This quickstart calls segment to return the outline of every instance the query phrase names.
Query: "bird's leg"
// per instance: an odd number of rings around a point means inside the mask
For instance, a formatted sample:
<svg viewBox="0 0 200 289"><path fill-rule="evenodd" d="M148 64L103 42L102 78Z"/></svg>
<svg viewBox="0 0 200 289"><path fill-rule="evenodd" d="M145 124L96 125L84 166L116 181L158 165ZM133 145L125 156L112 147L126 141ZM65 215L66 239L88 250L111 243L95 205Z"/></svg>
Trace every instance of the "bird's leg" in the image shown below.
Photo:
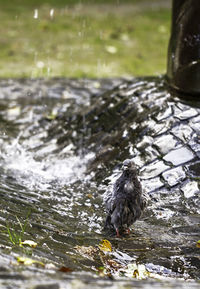
<svg viewBox="0 0 200 289"><path fill-rule="evenodd" d="M120 237L119 230L117 227L116 231L117 237Z"/></svg>

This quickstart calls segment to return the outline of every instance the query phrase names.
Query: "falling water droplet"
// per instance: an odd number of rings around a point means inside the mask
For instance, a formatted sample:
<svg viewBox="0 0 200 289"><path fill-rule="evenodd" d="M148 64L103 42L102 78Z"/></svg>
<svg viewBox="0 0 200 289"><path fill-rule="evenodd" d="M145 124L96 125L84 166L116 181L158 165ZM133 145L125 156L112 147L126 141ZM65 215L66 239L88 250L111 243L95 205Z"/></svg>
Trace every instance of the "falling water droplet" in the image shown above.
<svg viewBox="0 0 200 289"><path fill-rule="evenodd" d="M51 73L51 69L49 65L47 68L47 76L49 77Z"/></svg>
<svg viewBox="0 0 200 289"><path fill-rule="evenodd" d="M38 19L38 9L35 9L34 12L34 19Z"/></svg>
<svg viewBox="0 0 200 289"><path fill-rule="evenodd" d="M38 61L36 64L37 68L42 69L43 69L45 65L43 61Z"/></svg>
<svg viewBox="0 0 200 289"><path fill-rule="evenodd" d="M51 9L50 12L50 17L53 18L54 16L54 9Z"/></svg>

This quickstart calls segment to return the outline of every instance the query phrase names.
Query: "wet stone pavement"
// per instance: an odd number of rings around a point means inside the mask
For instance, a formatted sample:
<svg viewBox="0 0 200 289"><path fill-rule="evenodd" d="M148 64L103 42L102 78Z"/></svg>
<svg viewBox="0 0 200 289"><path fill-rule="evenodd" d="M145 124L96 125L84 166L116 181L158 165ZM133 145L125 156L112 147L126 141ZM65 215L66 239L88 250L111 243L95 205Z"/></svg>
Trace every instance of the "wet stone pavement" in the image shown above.
<svg viewBox="0 0 200 289"><path fill-rule="evenodd" d="M200 249L195 245L200 238L200 103L196 100L180 98L168 91L162 78L141 78L129 80L122 79L80 80L66 79L0 80L0 144L1 148L0 163L0 194L1 198L0 213L0 288L86 288L126 288L133 287L140 288L159 287L168 288L200 288ZM128 236L117 238L102 231L105 213L102 203L102 196L108 185L120 174L121 162L127 158L132 158L138 166L139 176L144 189L149 196L148 207L140 221L134 224L132 233ZM117 276L113 273L109 276L100 274L98 270L102 265L102 258L95 258L83 253L80 248L87 247L96 248L102 239L108 239L114 248L112 258L119 266L127 266L132 263L143 264L152 275L144 280L136 280L132 278ZM25 251L10 242L5 228L7 223L11 228L19 229L18 219L25 220L29 211L31 212L24 238L36 241L39 245L33 250ZM46 267L17 265L16 258L23 255L44 262ZM63 266L70 269L67 273L58 271Z"/></svg>

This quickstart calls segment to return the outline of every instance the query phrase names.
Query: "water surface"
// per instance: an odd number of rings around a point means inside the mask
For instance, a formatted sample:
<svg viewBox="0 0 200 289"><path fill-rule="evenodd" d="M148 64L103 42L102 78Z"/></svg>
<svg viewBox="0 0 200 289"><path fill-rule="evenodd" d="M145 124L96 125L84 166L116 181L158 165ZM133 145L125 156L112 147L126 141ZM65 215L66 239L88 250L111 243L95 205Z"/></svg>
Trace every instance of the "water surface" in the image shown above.
<svg viewBox="0 0 200 289"><path fill-rule="evenodd" d="M1 180L0 189L1 200L0 209L0 254L1 258L0 271L1 288L31 288L43 284L48 288L59 288L94 287L111 287L116 288L132 286L146 288L150 286L169 288L198 288L200 275L200 249L195 246L200 237L199 167L200 145L200 110L197 102L182 101L167 91L162 78L140 78L129 80L120 79L82 80L53 79L21 80L0 80L0 131L1 137L0 176ZM105 213L102 201L102 196L108 184L120 174L121 162L127 158L133 158L139 168L140 179L144 189L149 194L149 205L141 220L136 223L131 235L118 238L102 231ZM106 238L111 242L114 250L112 258L124 267L131 263L143 264L150 273L157 277L150 277L145 280L136 281L132 278L113 276L114 280L99 275L98 268L102 266L102 260L97 257L92 259L77 250L77 246L96 248L100 241ZM36 241L38 245L32 252L31 258L39 260L46 264L45 268L34 266L17 265L15 257L30 254L11 244L5 229L6 224L19 231L19 225L16 216L23 222L30 212L28 224L24 238ZM57 270L63 266L71 269L71 273L62 273Z"/></svg>

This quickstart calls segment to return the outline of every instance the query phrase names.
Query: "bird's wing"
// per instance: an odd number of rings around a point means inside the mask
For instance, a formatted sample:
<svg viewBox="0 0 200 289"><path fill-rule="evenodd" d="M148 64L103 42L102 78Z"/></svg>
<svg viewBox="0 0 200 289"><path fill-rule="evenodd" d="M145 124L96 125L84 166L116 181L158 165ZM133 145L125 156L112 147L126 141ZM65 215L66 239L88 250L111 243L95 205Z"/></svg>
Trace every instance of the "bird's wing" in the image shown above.
<svg viewBox="0 0 200 289"><path fill-rule="evenodd" d="M103 201L107 211L110 212L112 212L114 209L114 205L115 207L114 203L113 192L113 187L111 184L106 191L103 196Z"/></svg>
<svg viewBox="0 0 200 289"><path fill-rule="evenodd" d="M143 192L142 197L143 202L143 206L142 209L144 209L147 205L150 200L150 199L149 195L145 192Z"/></svg>
<svg viewBox="0 0 200 289"><path fill-rule="evenodd" d="M108 187L104 194L103 195L103 201L105 205L110 198L111 198L112 194L112 188L113 187L109 186Z"/></svg>

